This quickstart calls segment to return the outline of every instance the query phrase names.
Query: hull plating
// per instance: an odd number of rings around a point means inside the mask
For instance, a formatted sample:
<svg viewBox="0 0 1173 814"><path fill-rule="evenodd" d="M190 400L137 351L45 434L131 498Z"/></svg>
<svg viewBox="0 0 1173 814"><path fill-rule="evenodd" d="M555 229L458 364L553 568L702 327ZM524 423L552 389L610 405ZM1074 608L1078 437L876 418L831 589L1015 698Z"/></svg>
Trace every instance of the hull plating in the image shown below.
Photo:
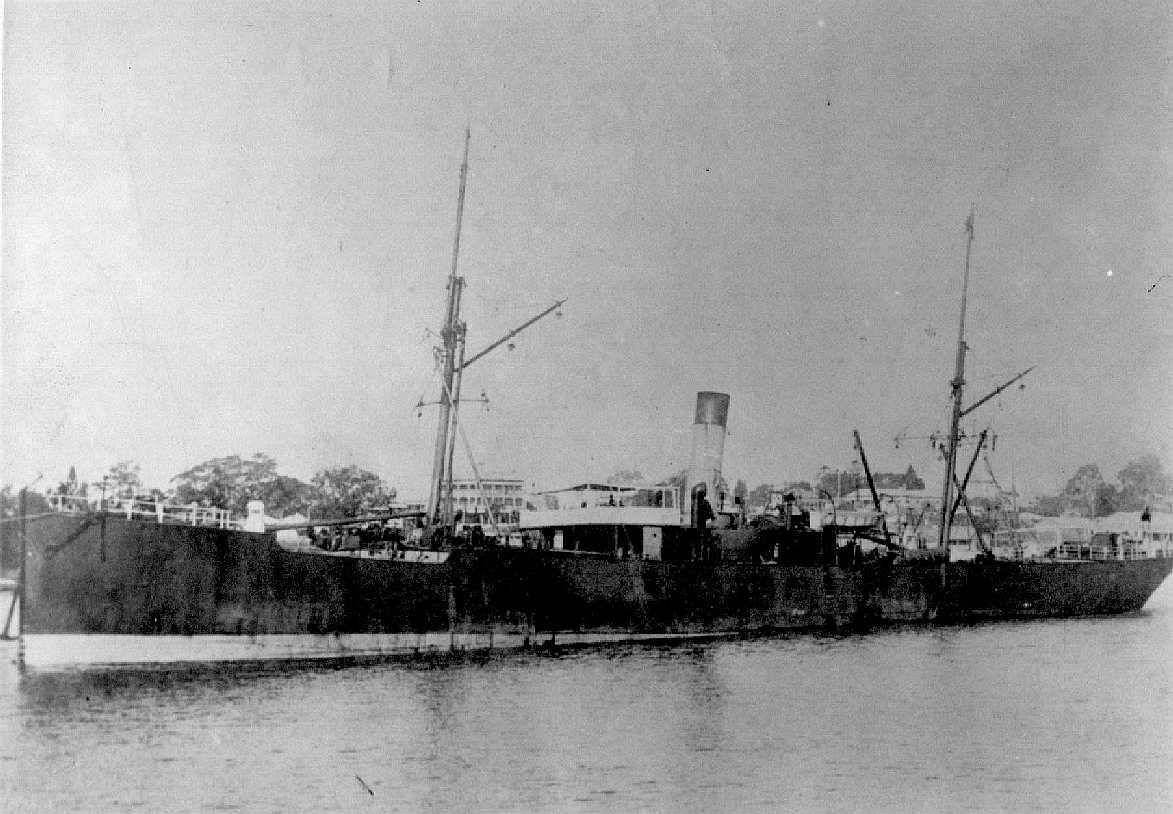
<svg viewBox="0 0 1173 814"><path fill-rule="evenodd" d="M565 644L847 627L910 622L948 622L1125 613L1139 610L1171 570L1173 559L1114 562L943 563L931 560L874 561L853 567L638 561L525 550L456 551L444 564L344 557L283 550L267 535L101 517L62 516L30 523L23 620L27 662L119 663L401 656L456 649L509 649L555 640Z"/></svg>

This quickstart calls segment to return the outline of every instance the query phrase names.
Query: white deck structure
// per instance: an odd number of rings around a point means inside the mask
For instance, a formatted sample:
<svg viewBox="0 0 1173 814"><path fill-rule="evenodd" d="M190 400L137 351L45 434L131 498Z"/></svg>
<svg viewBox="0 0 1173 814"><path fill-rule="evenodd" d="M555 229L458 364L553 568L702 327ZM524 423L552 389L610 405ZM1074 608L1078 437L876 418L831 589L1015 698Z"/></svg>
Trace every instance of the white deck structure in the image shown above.
<svg viewBox="0 0 1173 814"><path fill-rule="evenodd" d="M541 493L542 509L521 511L519 525L522 530L576 526L624 525L629 526L682 526L683 520L680 505L679 487L658 485L623 485L584 483L570 488Z"/></svg>

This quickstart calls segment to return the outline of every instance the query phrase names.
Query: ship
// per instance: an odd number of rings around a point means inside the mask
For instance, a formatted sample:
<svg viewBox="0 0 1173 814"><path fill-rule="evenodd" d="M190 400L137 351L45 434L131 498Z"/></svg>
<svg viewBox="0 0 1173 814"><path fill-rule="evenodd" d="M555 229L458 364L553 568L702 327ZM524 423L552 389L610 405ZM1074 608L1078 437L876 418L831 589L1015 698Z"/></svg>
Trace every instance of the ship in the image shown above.
<svg viewBox="0 0 1173 814"><path fill-rule="evenodd" d="M714 390L696 394L690 466L678 481L655 484L579 484L520 512L516 533L494 534L493 523L460 535L452 500L452 468L463 370L483 353L466 358L456 248L447 287L448 303L442 332L440 413L428 504L418 515L374 520L420 523L423 534L381 549L333 550L285 543L260 521L238 527L226 513L207 508L135 504L56 504L58 511L16 518L21 564L5 630L19 639L18 657L26 668L164 666L192 663L410 659L623 643L673 642L820 631L865 631L889 625L929 625L1137 613L1173 569L1169 544L1141 546L1122 538L1097 549L1056 549L1031 557L999 558L992 546L952 540L954 514L964 503L965 483L955 475L964 409L964 314L973 226L970 216L951 430L942 451L947 470L937 541L891 534L874 488L876 513L864 517L828 515L790 500L776 514L748 517L745 506L727 500L722 470L731 396ZM467 132L457 214L457 248L464 197L468 142ZM312 522L317 527L373 521L363 518Z"/></svg>

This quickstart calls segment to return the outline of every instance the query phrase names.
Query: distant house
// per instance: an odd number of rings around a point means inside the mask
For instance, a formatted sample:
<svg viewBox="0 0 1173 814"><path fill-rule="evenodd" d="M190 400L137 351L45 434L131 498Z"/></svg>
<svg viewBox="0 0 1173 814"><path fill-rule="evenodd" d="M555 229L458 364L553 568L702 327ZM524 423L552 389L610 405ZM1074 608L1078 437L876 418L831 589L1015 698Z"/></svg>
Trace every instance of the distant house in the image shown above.
<svg viewBox="0 0 1173 814"><path fill-rule="evenodd" d="M909 466L905 473L874 473L873 481L878 489L889 490L922 490L926 487L924 481L918 476L913 467Z"/></svg>
<svg viewBox="0 0 1173 814"><path fill-rule="evenodd" d="M477 522L487 522L491 511L501 523L516 523L518 515L526 506L527 498L524 481L520 479L502 478L481 478L479 482L475 479L453 479L453 509L460 512L464 518L476 518Z"/></svg>
<svg viewBox="0 0 1173 814"><path fill-rule="evenodd" d="M918 512L926 510L930 513L939 513L941 509L941 494L939 490L891 488L880 488L877 484L877 490L883 502L889 499L901 510L914 510ZM840 503L847 505L863 507L871 506L873 502L870 489L865 487L845 494Z"/></svg>

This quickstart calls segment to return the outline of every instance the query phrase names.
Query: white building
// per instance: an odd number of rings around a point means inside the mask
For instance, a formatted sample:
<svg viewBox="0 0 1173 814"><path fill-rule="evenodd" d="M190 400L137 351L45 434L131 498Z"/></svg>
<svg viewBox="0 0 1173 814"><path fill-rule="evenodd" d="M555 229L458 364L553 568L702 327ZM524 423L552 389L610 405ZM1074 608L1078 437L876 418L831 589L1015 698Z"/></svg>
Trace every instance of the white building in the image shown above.
<svg viewBox="0 0 1173 814"><path fill-rule="evenodd" d="M519 479L497 478L483 478L478 482L474 479L454 479L452 484L453 508L454 512L460 512L465 522L488 522L490 509L500 523L516 523L519 513L526 507L527 497L524 481Z"/></svg>

